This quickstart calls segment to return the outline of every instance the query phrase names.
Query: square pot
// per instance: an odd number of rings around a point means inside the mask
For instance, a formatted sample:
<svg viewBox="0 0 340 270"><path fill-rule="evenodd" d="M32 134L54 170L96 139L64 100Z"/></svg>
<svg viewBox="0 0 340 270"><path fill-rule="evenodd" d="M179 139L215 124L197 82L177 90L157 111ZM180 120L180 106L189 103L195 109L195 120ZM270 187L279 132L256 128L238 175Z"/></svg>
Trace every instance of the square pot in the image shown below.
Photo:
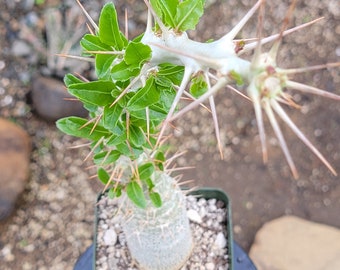
<svg viewBox="0 0 340 270"><path fill-rule="evenodd" d="M215 199L223 202L226 209L226 216L223 222L226 228L224 232L227 240L227 252L228 258L229 270L234 270L233 255L233 236L232 232L231 211L231 205L228 197L224 191L220 189L213 188L209 188L205 187L205 188L196 189L196 190L189 193L188 195L192 195L198 198L204 198L208 200L211 199ZM106 196L106 193L101 193L98 195L97 202L95 212L95 218L96 216L95 223L94 241L93 264L93 269L96 269L97 245L97 237L99 218L99 211L98 202L101 200L102 196Z"/></svg>

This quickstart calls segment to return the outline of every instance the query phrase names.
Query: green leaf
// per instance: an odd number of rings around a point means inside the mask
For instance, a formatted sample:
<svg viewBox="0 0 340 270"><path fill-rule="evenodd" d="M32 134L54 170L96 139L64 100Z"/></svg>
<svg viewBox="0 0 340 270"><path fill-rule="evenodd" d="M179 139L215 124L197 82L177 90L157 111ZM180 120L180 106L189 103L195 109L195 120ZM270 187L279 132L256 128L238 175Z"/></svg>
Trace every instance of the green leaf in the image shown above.
<svg viewBox="0 0 340 270"><path fill-rule="evenodd" d="M176 26L176 30L181 31L194 30L201 16L203 15L204 11L204 0L184 0L177 5L177 10L175 18Z"/></svg>
<svg viewBox="0 0 340 270"><path fill-rule="evenodd" d="M107 80L110 79L111 66L113 62L116 58L116 55L98 54L97 54L95 58L95 68L96 74L99 79L103 79Z"/></svg>
<svg viewBox="0 0 340 270"><path fill-rule="evenodd" d="M85 51L112 51L112 48L106 44L102 42L101 41L99 37L91 34L87 34L81 39L80 44Z"/></svg>
<svg viewBox="0 0 340 270"><path fill-rule="evenodd" d="M155 104L151 106L151 108L157 111L167 114L175 97L176 93L176 92L173 87L165 89L163 87L160 92L161 94L159 103ZM159 105L156 109L154 105L158 105L159 104Z"/></svg>
<svg viewBox="0 0 340 270"><path fill-rule="evenodd" d="M158 75L157 78L162 77L167 79L175 85L180 85L181 82L183 78L184 71L184 67L182 66L178 66L167 64L162 64L164 65L160 65L160 68L157 74ZM170 85L165 85L168 86Z"/></svg>
<svg viewBox="0 0 340 270"><path fill-rule="evenodd" d="M90 103L83 102L84 106L84 108L90 112L90 113L94 113L98 110L98 106L93 104L88 104Z"/></svg>
<svg viewBox="0 0 340 270"><path fill-rule="evenodd" d="M110 3L105 4L101 12L99 20L99 37L101 41L102 42L108 45L112 46L117 50L122 50L127 42L126 38L123 36L119 29L119 25L118 23L116 10L114 5L111 1Z"/></svg>
<svg viewBox="0 0 340 270"><path fill-rule="evenodd" d="M122 132L120 129L118 133L118 129L115 130L116 134L112 134L110 138L108 139L107 144L107 145L112 147L115 146L122 144L127 144L125 143L126 139L126 134L123 130Z"/></svg>
<svg viewBox="0 0 340 270"><path fill-rule="evenodd" d="M129 135L128 139L132 146L136 147L140 147L144 144L146 140L145 137L146 137L143 132L139 126L130 125L129 128Z"/></svg>
<svg viewBox="0 0 340 270"><path fill-rule="evenodd" d="M149 191L151 191L155 186L153 182L150 178L148 178L143 181L145 182L147 186Z"/></svg>
<svg viewBox="0 0 340 270"><path fill-rule="evenodd" d="M126 142L124 141L123 143L117 144L115 145L117 150L123 155L126 156L130 157L134 157L135 155L132 149L128 146Z"/></svg>
<svg viewBox="0 0 340 270"><path fill-rule="evenodd" d="M235 71L233 70L228 73L230 74L228 74L231 79L235 80L237 86L242 86L244 83L242 76L238 73Z"/></svg>
<svg viewBox="0 0 340 270"><path fill-rule="evenodd" d="M197 98L204 94L208 90L208 86L203 75L198 75L198 76L193 78L192 81L192 83L190 87L190 93L196 98Z"/></svg>
<svg viewBox="0 0 340 270"><path fill-rule="evenodd" d="M107 106L104 108L103 119L103 123L104 127L108 129L108 130L112 130L116 127L117 123L121 117L121 116L123 112L123 108L117 104L113 105L115 106Z"/></svg>
<svg viewBox="0 0 340 270"><path fill-rule="evenodd" d="M84 82L75 76L71 74L68 74L64 76L64 83L66 86L67 87L68 87L73 84L83 83Z"/></svg>
<svg viewBox="0 0 340 270"><path fill-rule="evenodd" d="M140 110L131 112L130 115L135 118L139 120L144 120L143 128L145 125L146 127L146 120L149 120L151 125L157 125L159 124L159 122L165 119L166 115L167 114L162 111L159 111L157 107L155 110L154 110L150 108L154 108L154 105L152 105L149 109L148 114L148 118L147 115L146 110ZM153 123L154 121L154 124Z"/></svg>
<svg viewBox="0 0 340 270"><path fill-rule="evenodd" d="M155 103L159 100L160 94L157 88L154 83L155 81L153 77L150 77L146 82L145 86L137 91L135 95L130 99L127 105L127 109L133 111L144 109L149 106Z"/></svg>
<svg viewBox="0 0 340 270"><path fill-rule="evenodd" d="M160 151L156 153L155 158L155 164L159 169L163 171L164 169L164 163L166 159L164 153L161 151Z"/></svg>
<svg viewBox="0 0 340 270"><path fill-rule="evenodd" d="M86 138L92 140L97 141L103 137L106 137L111 134L106 130L106 129L99 125L96 125L94 128L94 123L89 123L88 125L88 120L78 117L68 117L60 119L56 122L56 124L58 129L67 134L70 135L82 138ZM86 123L87 125L85 126Z"/></svg>
<svg viewBox="0 0 340 270"><path fill-rule="evenodd" d="M176 15L176 9L179 2L178 0L150 0L150 2L157 15L161 18L162 22L167 26L174 28L176 27L175 21L174 19Z"/></svg>
<svg viewBox="0 0 340 270"><path fill-rule="evenodd" d="M82 101L91 104L99 106L104 106L112 103L114 99L111 94L112 90L116 89L116 85L111 81L93 81L89 82L74 84L70 85L68 89L70 93L78 98Z"/></svg>
<svg viewBox="0 0 340 270"><path fill-rule="evenodd" d="M125 63L125 61L121 61L120 63L114 66L111 70L111 76L114 80L123 81L129 80L129 79L138 75L140 71L140 69L135 67L134 69Z"/></svg>
<svg viewBox="0 0 340 270"><path fill-rule="evenodd" d="M144 209L146 208L147 204L143 190L139 184L135 181L131 182L129 182L126 187L126 192L131 201L137 206Z"/></svg>
<svg viewBox="0 0 340 270"><path fill-rule="evenodd" d="M150 192L149 195L150 198L155 207L157 207L158 208L162 206L162 200L160 195L158 194L160 193L154 192Z"/></svg>
<svg viewBox="0 0 340 270"><path fill-rule="evenodd" d="M112 199L116 197L117 197L117 198L121 196L122 192L122 188L121 185L116 186L118 187L113 187L109 189L108 193L108 197L111 199Z"/></svg>
<svg viewBox="0 0 340 270"><path fill-rule="evenodd" d="M125 51L124 59L127 65L131 65L131 66L140 68L143 63L151 58L152 51L150 47L140 42L134 42L134 41L129 43Z"/></svg>
<svg viewBox="0 0 340 270"><path fill-rule="evenodd" d="M155 169L153 163L149 162L139 166L138 169L139 178L142 180L144 180L150 178L152 174L153 174Z"/></svg>
<svg viewBox="0 0 340 270"><path fill-rule="evenodd" d="M114 188L110 188L112 189L109 189L108 194L108 198L110 199L114 199L116 197L116 193Z"/></svg>
<svg viewBox="0 0 340 270"><path fill-rule="evenodd" d="M98 165L106 165L114 163L116 161L117 161L121 154L119 151L115 150L110 150L112 151L104 151L94 155L93 159L95 164Z"/></svg>
<svg viewBox="0 0 340 270"><path fill-rule="evenodd" d="M134 93L128 92L129 93L126 93L122 96L120 98L115 104L118 104L120 107L125 108L129 99L134 95ZM120 96L122 92L121 89L123 88L118 88L118 86L117 85L117 89L113 90L111 93L115 100Z"/></svg>
<svg viewBox="0 0 340 270"><path fill-rule="evenodd" d="M99 168L97 172L98 177L101 182L105 185L109 182L110 178L110 176L105 169L101 168Z"/></svg>

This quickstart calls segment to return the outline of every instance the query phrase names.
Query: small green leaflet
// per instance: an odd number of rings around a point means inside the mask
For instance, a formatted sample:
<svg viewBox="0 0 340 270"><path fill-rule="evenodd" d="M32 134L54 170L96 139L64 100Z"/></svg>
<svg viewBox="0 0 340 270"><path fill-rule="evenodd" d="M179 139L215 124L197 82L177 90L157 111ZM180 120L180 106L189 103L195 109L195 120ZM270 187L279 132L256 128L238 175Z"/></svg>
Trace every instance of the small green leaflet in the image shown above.
<svg viewBox="0 0 340 270"><path fill-rule="evenodd" d="M149 191L151 191L155 186L153 182L150 178L147 179L143 181L145 182L147 186Z"/></svg>
<svg viewBox="0 0 340 270"><path fill-rule="evenodd" d="M98 177L101 182L105 185L109 182L110 178L110 176L105 169L101 168L99 168L97 172Z"/></svg>
<svg viewBox="0 0 340 270"><path fill-rule="evenodd" d="M67 134L78 137L85 138L92 140L97 141L103 137L106 137L111 134L106 130L106 129L99 125L96 125L94 129L94 123L89 123L88 125L88 120L78 117L67 117L65 118L59 119L56 123L58 129Z"/></svg>
<svg viewBox="0 0 340 270"><path fill-rule="evenodd" d="M117 50L121 51L125 46L127 42L126 38L123 36L119 29L119 25L117 19L117 15L115 7L113 3L109 2L109 3L105 4L101 12L99 20L99 37L101 41L102 42L108 45L112 46Z"/></svg>
<svg viewBox="0 0 340 270"><path fill-rule="evenodd" d="M124 129L124 131L120 130L116 129L114 134L113 130L112 132L113 134L111 136L108 140L107 143L107 145L112 147L117 145L120 144L124 143L126 140L126 133Z"/></svg>
<svg viewBox="0 0 340 270"><path fill-rule="evenodd" d="M173 83L173 84L178 85L180 84L183 78L184 71L184 67L182 66L177 66L169 64L161 64L157 73L157 79L163 80L162 79L163 77L167 79ZM170 85L166 85L164 86L168 86Z"/></svg>
<svg viewBox="0 0 340 270"><path fill-rule="evenodd" d="M137 147L137 148L142 146L146 141L146 136L143 132L141 128L139 126L131 125L130 124L129 129L128 138L133 147Z"/></svg>
<svg viewBox="0 0 340 270"><path fill-rule="evenodd" d="M122 81L126 81L133 77L137 76L139 74L140 70L138 67L134 67L134 68L128 65L127 65L125 61L121 61L121 62L115 65L111 70L111 77L115 80Z"/></svg>
<svg viewBox="0 0 340 270"><path fill-rule="evenodd" d="M109 189L108 193L108 197L111 199L115 198L116 197L120 197L122 193L122 188L119 184L117 187L113 187Z"/></svg>
<svg viewBox="0 0 340 270"><path fill-rule="evenodd" d="M237 86L242 86L244 83L242 76L238 73L235 71L233 70L228 73L230 74L228 74L231 79L235 80Z"/></svg>
<svg viewBox="0 0 340 270"><path fill-rule="evenodd" d="M126 192L130 200L137 206L144 209L146 208L147 204L143 190L139 184L135 181L131 181L133 182L129 182L126 187Z"/></svg>
<svg viewBox="0 0 340 270"><path fill-rule="evenodd" d="M101 41L99 37L94 35L88 34L87 34L81 39L80 44L85 51L112 51L112 47L102 42Z"/></svg>
<svg viewBox="0 0 340 270"><path fill-rule="evenodd" d="M202 95L208 90L208 86L205 80L203 75L201 74L198 75L192 79L192 82L190 88L190 93L196 98L200 97Z"/></svg>
<svg viewBox="0 0 340 270"><path fill-rule="evenodd" d="M143 148L139 148L132 146L128 146L126 142L122 142L124 143L118 144L117 143L116 148L121 154L126 156L130 158L131 159L137 159L143 152Z"/></svg>
<svg viewBox="0 0 340 270"><path fill-rule="evenodd" d="M150 77L146 82L145 86L137 91L135 95L130 99L127 105L127 109L133 111L144 109L149 106L155 103L159 100L160 94L156 86L155 87L155 82L154 77Z"/></svg>
<svg viewBox="0 0 340 270"><path fill-rule="evenodd" d="M117 161L121 154L119 151L115 150L110 150L112 151L104 151L94 155L93 159L95 164L98 165L106 165L114 163L116 161Z"/></svg>
<svg viewBox="0 0 340 270"><path fill-rule="evenodd" d="M68 89L70 93L78 98L85 103L91 104L99 106L104 106L112 103L114 99L111 94L112 90L116 89L116 85L111 81L94 81L90 82L87 82L75 84L71 84Z"/></svg>
<svg viewBox="0 0 340 270"><path fill-rule="evenodd" d="M110 199L114 199L116 197L116 193L114 189L114 187L110 189L109 188L108 195L109 200Z"/></svg>
<svg viewBox="0 0 340 270"><path fill-rule="evenodd" d="M126 64L133 67L134 68L140 68L143 63L151 58L151 56L152 52L150 47L140 42L137 42L131 41L126 48L124 58Z"/></svg>
<svg viewBox="0 0 340 270"><path fill-rule="evenodd" d="M153 163L149 162L138 167L138 171L139 177L141 180L145 180L151 177L151 176L154 172L154 168L155 170Z"/></svg>
<svg viewBox="0 0 340 270"><path fill-rule="evenodd" d="M75 76L71 74L67 74L67 76L66 74L64 78L64 82L66 86L67 87L68 87L72 84L75 84L82 83L84 82Z"/></svg>
<svg viewBox="0 0 340 270"><path fill-rule="evenodd" d="M98 54L97 54L95 58L95 68L96 74L99 80L100 79L106 80L110 79L110 74L111 76L110 70L111 72L111 66L116 57L116 55Z"/></svg>
<svg viewBox="0 0 340 270"><path fill-rule="evenodd" d="M98 106L94 105L95 104L91 104L84 102L83 101L84 108L90 112L91 113L89 114L94 113L98 110Z"/></svg>
<svg viewBox="0 0 340 270"><path fill-rule="evenodd" d="M155 11L157 15L161 18L162 22L167 26L170 26L171 28L175 28L176 26L174 18L175 18L176 14L176 9L179 2L178 0L150 0L151 5Z"/></svg>
<svg viewBox="0 0 340 270"><path fill-rule="evenodd" d="M183 32L190 29L194 30L201 16L203 15L204 11L204 4L205 0L184 0L178 4L177 9L176 15L175 17L176 25L175 29L178 31L182 31Z"/></svg>
<svg viewBox="0 0 340 270"><path fill-rule="evenodd" d="M161 151L159 151L155 156L155 164L162 172L164 169L164 163L166 159L164 153Z"/></svg>
<svg viewBox="0 0 340 270"><path fill-rule="evenodd" d="M164 24L180 32L186 31L190 29L194 30L198 22L204 11L204 6L205 0L186 0L182 1L174 0L151 0L150 2L157 15L159 16Z"/></svg>
<svg viewBox="0 0 340 270"><path fill-rule="evenodd" d="M151 200L154 205L154 206L158 208L162 206L162 200L160 195L159 194L159 193L151 191L149 194L149 196Z"/></svg>
<svg viewBox="0 0 340 270"><path fill-rule="evenodd" d="M104 127L108 129L108 130L112 130L116 127L117 123L121 117L121 116L123 112L123 108L117 104L113 105L115 106L111 106L109 105L104 108L103 119L103 123Z"/></svg>
<svg viewBox="0 0 340 270"><path fill-rule="evenodd" d="M155 107L155 105L153 105L149 108L148 113L147 115L146 110L141 110L130 112L130 116L135 118L133 120L135 121L142 120L143 120L143 124L140 125L145 126L146 126L147 123L146 122L148 119L150 126L155 126L159 124L160 122L161 121L165 119L166 115L163 111L158 110L158 106L154 109L156 110L150 109Z"/></svg>

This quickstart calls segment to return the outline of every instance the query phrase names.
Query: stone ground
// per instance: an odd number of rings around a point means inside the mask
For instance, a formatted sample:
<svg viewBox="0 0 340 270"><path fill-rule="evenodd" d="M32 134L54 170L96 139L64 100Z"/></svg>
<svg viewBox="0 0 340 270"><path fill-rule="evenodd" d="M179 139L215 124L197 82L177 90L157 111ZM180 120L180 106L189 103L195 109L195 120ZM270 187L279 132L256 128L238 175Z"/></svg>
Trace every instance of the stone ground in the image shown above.
<svg viewBox="0 0 340 270"><path fill-rule="evenodd" d="M6 1L0 11L0 115L22 126L32 138L31 173L24 192L17 204L17 210L4 222L0 223L0 254L2 269L71 269L75 261L92 241L94 201L99 188L90 177L93 173L89 163L81 160L88 154L86 149L69 149L71 145L83 143L62 134L56 130L55 126L36 115L27 98L34 76L42 71L42 66L46 65L37 51L39 47L23 38L22 28L38 18L39 22L35 35L43 28L42 12L44 7L59 1L49 1L43 6L31 8L30 1ZM333 176L311 152L283 125L283 130L300 174L299 180L293 180L276 139L268 128L269 154L269 163L265 166L262 161L253 110L251 104L235 94L226 91L217 95L217 105L224 148L225 160L220 160L216 146L210 118L204 110L196 109L175 124L177 128L173 141L178 149L187 149L188 153L178 161L180 165L194 165L197 169L184 172L184 179L196 179L195 184L201 186L213 186L221 188L229 194L232 202L234 238L248 252L258 229L266 222L286 214L293 215L339 228L340 191L339 176ZM325 17L321 22L285 38L281 50L279 63L284 67L298 67L340 61L340 8L336 0L299 0L293 18L293 24L299 24L321 16ZM336 170L340 173L340 105L332 100L291 92L301 106L301 110L286 109L293 120L329 160ZM210 6L204 20L199 26L197 39L205 40L218 37L233 25L250 7L255 1L230 1L218 1ZM297 75L295 79L340 95L340 79L339 68ZM276 32L287 8L287 1L268 1L264 33L270 34ZM129 13L132 18L131 26L136 33L144 26L139 21L144 18L143 5L134 1L119 1L119 7L130 6L136 11ZM241 32L240 37L256 37L255 19Z"/></svg>

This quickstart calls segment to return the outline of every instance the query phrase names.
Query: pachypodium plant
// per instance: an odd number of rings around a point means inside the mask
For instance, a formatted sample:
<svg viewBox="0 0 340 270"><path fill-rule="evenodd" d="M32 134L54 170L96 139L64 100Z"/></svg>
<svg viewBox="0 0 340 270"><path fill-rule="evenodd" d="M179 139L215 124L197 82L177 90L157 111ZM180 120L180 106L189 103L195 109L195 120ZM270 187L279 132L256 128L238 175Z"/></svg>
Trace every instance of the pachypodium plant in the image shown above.
<svg viewBox="0 0 340 270"><path fill-rule="evenodd" d="M147 26L144 33L130 40L120 29L114 4L108 3L102 8L98 26L81 6L90 23L90 33L85 35L81 41L84 61L94 61L97 80L89 81L82 77L68 74L64 80L69 92L83 102L85 107L90 113L90 119L70 117L57 121L58 128L68 134L90 140L93 159L98 168L98 177L108 191L108 196L112 198L123 198L121 210L125 219L124 226L130 251L142 269L179 269L190 255L193 245L186 215L184 195L177 180L170 176L170 164L177 156L167 157L167 129L174 120L201 104L211 111L215 129L218 146L222 154L214 96L216 92L227 89L236 91L252 101L255 110L261 141L264 161L267 160L266 139L262 112L266 113L279 141L294 177L298 178L298 174L275 116L279 116L328 168L333 174L337 174L331 165L303 134L284 111L280 104L296 105L285 90L287 86L303 92L340 100L340 96L292 80L291 75L306 71L339 66L339 62L317 66L289 69L280 68L276 60L279 46L284 36L317 22L319 19L288 29L288 19L293 11L294 0L279 33L268 37L261 37L264 0L259 0L232 30L216 41L198 42L189 38L186 30L194 30L204 12L205 0L144 0L148 10ZM246 40L235 40L236 35L260 8L258 38ZM261 51L264 43L274 43L268 52ZM254 55L250 61L241 56L252 51ZM191 102L178 106L183 97Z"/></svg>

